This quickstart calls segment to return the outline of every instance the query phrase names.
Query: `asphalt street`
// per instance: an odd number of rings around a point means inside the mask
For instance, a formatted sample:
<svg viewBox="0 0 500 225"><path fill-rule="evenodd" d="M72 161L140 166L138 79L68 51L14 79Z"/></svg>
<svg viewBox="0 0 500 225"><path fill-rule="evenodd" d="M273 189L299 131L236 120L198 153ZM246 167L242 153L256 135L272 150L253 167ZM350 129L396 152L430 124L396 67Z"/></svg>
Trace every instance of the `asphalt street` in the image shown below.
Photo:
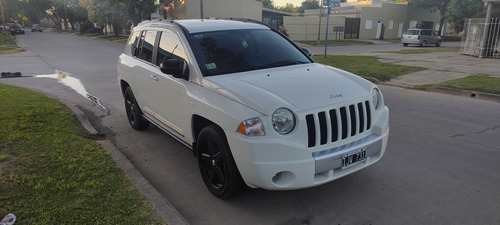
<svg viewBox="0 0 500 225"><path fill-rule="evenodd" d="M248 188L238 196L227 201L223 201L213 197L205 187L198 171L196 160L187 148L153 126L142 132L134 131L128 124L116 77L116 64L118 56L124 48L123 44L70 35L49 32L37 33L26 32L16 38L27 51L8 55L0 55L0 71L19 71L27 76L50 74L62 71L80 80L87 91L98 98L108 110L104 110L69 87L52 78L35 78L31 77L0 79L1 83L34 89L82 110L90 119L92 125L122 153L161 196L166 198L190 224L430 224L500 224L500 162L500 103L437 93L424 92L382 85L386 105L390 108L390 124L391 130L386 154L380 162L366 169L333 182L313 188L290 191L271 191ZM357 46L329 47L329 51L353 51L342 54L355 54L403 48L400 44Z"/></svg>

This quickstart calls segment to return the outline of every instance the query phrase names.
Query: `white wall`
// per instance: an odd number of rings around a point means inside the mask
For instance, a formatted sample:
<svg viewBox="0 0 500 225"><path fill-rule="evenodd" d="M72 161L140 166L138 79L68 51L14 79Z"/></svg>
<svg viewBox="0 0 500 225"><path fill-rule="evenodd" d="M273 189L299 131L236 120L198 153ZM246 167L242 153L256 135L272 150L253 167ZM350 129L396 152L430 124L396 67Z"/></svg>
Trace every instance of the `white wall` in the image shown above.
<svg viewBox="0 0 500 225"><path fill-rule="evenodd" d="M378 28L382 23L385 27L384 34L384 39L395 39L400 37L400 30L399 28L400 24L405 22L406 17L407 5L405 4L382 4L380 8L375 6L371 7L362 7L361 14L360 34L359 39L375 39L380 32Z"/></svg>
<svg viewBox="0 0 500 225"><path fill-rule="evenodd" d="M203 0L204 17L229 17L246 18L253 19L258 21L262 21L262 3L254 0ZM198 19L201 17L200 4L200 0L187 0L186 3L186 18L178 18L181 19Z"/></svg>
<svg viewBox="0 0 500 225"><path fill-rule="evenodd" d="M297 41L304 40L318 40L318 29L320 29L320 34L319 36L320 40L325 40L326 22L326 17L321 17L321 27L319 26L320 22L320 18L318 16L296 17L284 17L284 23L289 35L291 40ZM334 16L330 15L329 20L329 35L328 40L335 40L335 33L333 27L336 26L345 26L345 16ZM340 34L340 39L343 39L343 32L341 36Z"/></svg>

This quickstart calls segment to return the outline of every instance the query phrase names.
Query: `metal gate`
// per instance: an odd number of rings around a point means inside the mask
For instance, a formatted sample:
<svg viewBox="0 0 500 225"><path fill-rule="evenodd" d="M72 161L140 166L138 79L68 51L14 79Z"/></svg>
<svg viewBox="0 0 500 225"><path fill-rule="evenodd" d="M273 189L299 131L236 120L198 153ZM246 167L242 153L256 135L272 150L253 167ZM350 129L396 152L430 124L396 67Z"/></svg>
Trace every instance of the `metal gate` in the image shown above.
<svg viewBox="0 0 500 225"><path fill-rule="evenodd" d="M359 18L346 18L345 20L344 39L357 39L359 38L360 24L361 19Z"/></svg>
<svg viewBox="0 0 500 225"><path fill-rule="evenodd" d="M464 29L464 33L462 37L461 49L461 53L468 55L480 56L486 20L485 18L470 18L465 20ZM496 58L500 58L500 18L496 17L497 18L491 18L490 28L486 39L486 53L485 57Z"/></svg>

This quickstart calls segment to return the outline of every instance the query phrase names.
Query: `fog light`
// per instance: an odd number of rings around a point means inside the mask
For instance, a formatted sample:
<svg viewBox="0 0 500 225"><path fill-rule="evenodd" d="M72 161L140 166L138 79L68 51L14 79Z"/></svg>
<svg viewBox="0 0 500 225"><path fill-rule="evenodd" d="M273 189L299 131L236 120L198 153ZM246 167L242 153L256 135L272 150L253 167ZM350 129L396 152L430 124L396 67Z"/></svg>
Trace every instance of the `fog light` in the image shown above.
<svg viewBox="0 0 500 225"><path fill-rule="evenodd" d="M272 182L274 183L278 182L281 178L282 174L282 172L279 172L275 174L272 178Z"/></svg>
<svg viewBox="0 0 500 225"><path fill-rule="evenodd" d="M292 172L288 171L281 171L277 173L272 177L272 182L275 186L283 188L290 187L292 186L295 181L295 176Z"/></svg>

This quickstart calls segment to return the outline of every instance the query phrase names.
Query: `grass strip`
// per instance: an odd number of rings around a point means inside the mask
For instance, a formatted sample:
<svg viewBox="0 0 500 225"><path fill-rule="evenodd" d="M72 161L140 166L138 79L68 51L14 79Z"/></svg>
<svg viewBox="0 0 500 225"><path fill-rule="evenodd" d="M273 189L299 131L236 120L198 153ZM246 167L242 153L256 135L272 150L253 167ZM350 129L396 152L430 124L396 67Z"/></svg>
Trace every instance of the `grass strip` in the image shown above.
<svg viewBox="0 0 500 225"><path fill-rule="evenodd" d="M16 41L15 41L14 37L9 34L7 36L7 42L5 41L5 37L3 33L4 32L0 32L0 54L5 54L17 52L24 50L18 46Z"/></svg>
<svg viewBox="0 0 500 225"><path fill-rule="evenodd" d="M127 40L128 38L128 36L121 36L111 35L107 35L109 36L103 36L98 38L101 39L102 39L110 41L121 40Z"/></svg>
<svg viewBox="0 0 500 225"><path fill-rule="evenodd" d="M460 51L460 47L449 47L431 48L425 47L427 48L409 49L402 50L396 51L377 51L374 53L386 53L405 54L419 54L426 53L445 52L458 52Z"/></svg>
<svg viewBox="0 0 500 225"><path fill-rule="evenodd" d="M474 91L484 92L485 93L500 94L500 78L496 77L492 77L486 74L473 74L473 75L466 77L448 81L436 84L425 85L421 85L414 87L417 89L424 89L430 87L443 87L455 89Z"/></svg>
<svg viewBox="0 0 500 225"><path fill-rule="evenodd" d="M82 127L70 109L63 104L31 90L0 84L0 170L0 216L11 212L17 215L19 224L164 224L142 195L138 193L131 182L115 164L110 156Z"/></svg>
<svg viewBox="0 0 500 225"><path fill-rule="evenodd" d="M374 44L371 42L367 41L349 40L328 40L328 45L343 45L362 44ZM314 41L310 40L304 40L302 41L295 41L305 44L315 46L324 46L325 42L324 40L319 41L315 40Z"/></svg>
<svg viewBox="0 0 500 225"><path fill-rule="evenodd" d="M328 65L345 70L360 76L377 78L380 81L387 81L398 76L419 71L427 69L422 67L398 65L389 63L385 63L378 61L376 57L372 56L357 56L335 55L328 55L326 60L323 55L317 55L312 58L317 62L323 64Z"/></svg>

